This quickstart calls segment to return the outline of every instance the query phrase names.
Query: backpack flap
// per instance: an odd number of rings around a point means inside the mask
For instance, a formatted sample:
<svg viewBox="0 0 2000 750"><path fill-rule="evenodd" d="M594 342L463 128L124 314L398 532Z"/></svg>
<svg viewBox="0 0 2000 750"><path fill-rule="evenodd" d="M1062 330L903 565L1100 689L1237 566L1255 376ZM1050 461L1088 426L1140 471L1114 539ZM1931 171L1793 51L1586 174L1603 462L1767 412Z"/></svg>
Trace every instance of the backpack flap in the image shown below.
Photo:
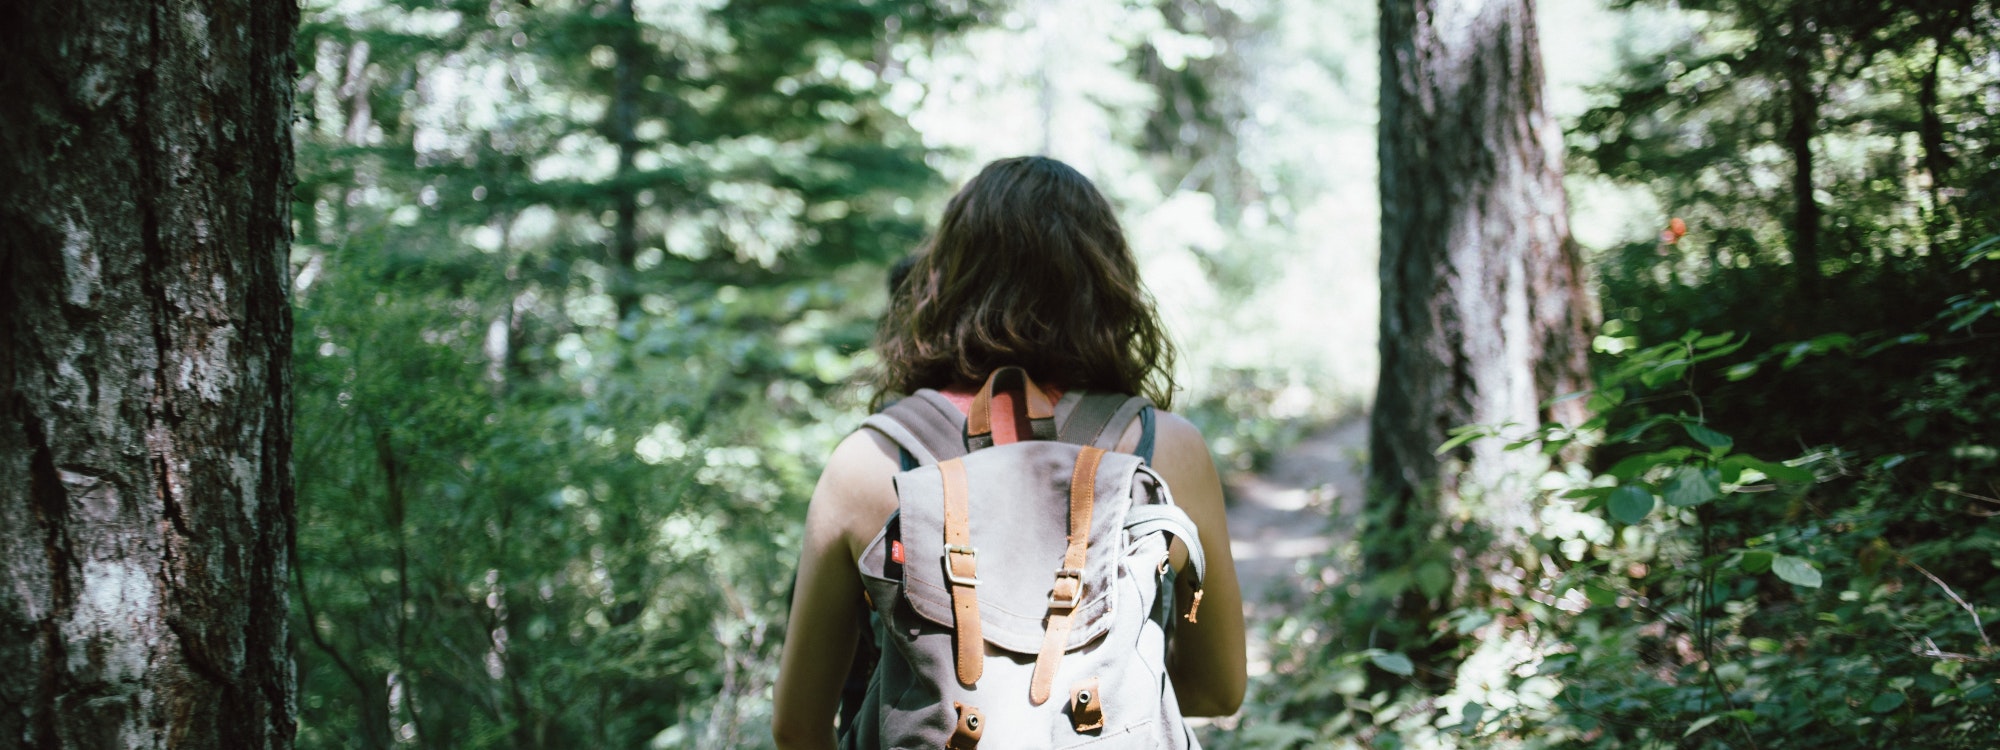
<svg viewBox="0 0 2000 750"><path fill-rule="evenodd" d="M983 450L963 459L969 494L969 536L976 560L980 636L989 644L1016 654L1032 655L1041 650L1050 599L1068 544L1068 505L1071 479L1081 447L1058 442L1026 441ZM1124 521L1141 460L1129 454L1103 453L1094 481L1089 547L1081 578L1083 586L1064 648L1072 651L1101 636L1110 626L1111 588L1126 547ZM920 617L947 628L955 624L944 542L943 479L937 466L924 466L896 476L902 541L906 562L903 566L903 596Z"/></svg>

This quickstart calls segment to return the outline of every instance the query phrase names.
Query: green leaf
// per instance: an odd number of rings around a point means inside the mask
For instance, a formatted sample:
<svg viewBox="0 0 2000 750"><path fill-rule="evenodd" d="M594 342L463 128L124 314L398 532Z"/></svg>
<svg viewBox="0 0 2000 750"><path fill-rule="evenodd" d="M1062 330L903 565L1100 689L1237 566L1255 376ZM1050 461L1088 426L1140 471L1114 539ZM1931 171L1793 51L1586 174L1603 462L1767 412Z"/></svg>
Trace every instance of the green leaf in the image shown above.
<svg viewBox="0 0 2000 750"><path fill-rule="evenodd" d="M1664 422L1669 421L1669 417L1662 415L1656 415L1639 421L1606 440L1607 444L1626 443L1635 441L1656 426Z"/></svg>
<svg viewBox="0 0 2000 750"><path fill-rule="evenodd" d="M1453 628L1458 635L1467 635L1492 622L1494 618L1492 614L1484 610L1472 610L1456 620Z"/></svg>
<svg viewBox="0 0 2000 750"><path fill-rule="evenodd" d="M1614 590L1594 584L1585 584L1584 591L1586 599L1592 603L1601 606L1615 606L1618 599L1618 593Z"/></svg>
<svg viewBox="0 0 2000 750"><path fill-rule="evenodd" d="M1725 717L1723 714L1713 714L1699 719L1692 723L1684 733L1683 737L1690 736L1711 724Z"/></svg>
<svg viewBox="0 0 2000 750"><path fill-rule="evenodd" d="M1558 497L1565 499L1580 499L1594 502L1586 503L1586 505L1593 505L1608 497L1615 491L1615 487L1589 487L1569 490L1562 493Z"/></svg>
<svg viewBox="0 0 2000 750"><path fill-rule="evenodd" d="M1649 387L1655 388L1672 381L1678 380L1683 376L1688 364L1686 360L1681 360L1663 364L1640 375L1640 381Z"/></svg>
<svg viewBox="0 0 2000 750"><path fill-rule="evenodd" d="M1563 394L1545 401L1540 404L1539 409L1546 410L1555 405L1580 398L1584 398L1593 395L1593 391L1585 390Z"/></svg>
<svg viewBox="0 0 2000 750"><path fill-rule="evenodd" d="M1655 504L1655 499L1652 493L1643 487L1631 484L1625 484L1618 487L1609 498L1607 505L1612 518L1627 525L1636 524L1642 521L1650 514Z"/></svg>
<svg viewBox="0 0 2000 750"><path fill-rule="evenodd" d="M1692 449L1684 447L1675 447L1660 451L1633 455L1619 461L1609 469L1605 473L1621 480L1629 481L1637 478L1656 466L1677 464L1696 453Z"/></svg>
<svg viewBox="0 0 2000 750"><path fill-rule="evenodd" d="M1964 270L1983 260L2000 260L2000 235L1994 235L1986 238L1965 251L1964 257L1958 266L1958 270Z"/></svg>
<svg viewBox="0 0 2000 750"><path fill-rule="evenodd" d="M1684 732L1683 737L1689 736L1717 721L1724 719L1734 719L1747 724L1754 723L1757 717L1753 711L1746 709L1734 710L1710 715L1697 720Z"/></svg>
<svg viewBox="0 0 2000 750"><path fill-rule="evenodd" d="M1408 657L1400 653L1388 652L1380 652L1370 655L1370 660L1374 665L1388 672L1402 676L1411 676L1414 672L1414 664Z"/></svg>
<svg viewBox="0 0 2000 750"><path fill-rule="evenodd" d="M1785 358L1781 364L1782 369L1789 371L1805 359L1805 357L1812 353L1812 345L1808 342L1798 342L1790 345Z"/></svg>
<svg viewBox="0 0 2000 750"><path fill-rule="evenodd" d="M1726 435L1701 424L1693 423L1683 423L1684 429L1692 439L1711 449L1720 451L1727 450L1733 446L1733 439Z"/></svg>
<svg viewBox="0 0 2000 750"><path fill-rule="evenodd" d="M1732 382L1739 382L1756 374L1760 368L1760 364L1756 362L1746 362L1733 365L1726 369L1724 373L1726 379Z"/></svg>
<svg viewBox="0 0 2000 750"><path fill-rule="evenodd" d="M1690 465L1678 468L1663 489L1667 503L1676 507L1687 507L1696 506L1713 500L1720 496L1719 475L1715 469L1705 468Z"/></svg>
<svg viewBox="0 0 2000 750"><path fill-rule="evenodd" d="M1577 658L1573 655L1556 655L1546 658L1536 669L1536 675L1543 676L1556 675L1575 665Z"/></svg>
<svg viewBox="0 0 2000 750"><path fill-rule="evenodd" d="M1810 341L1816 352L1832 351L1836 350L1845 351L1851 350L1855 342L1852 336L1844 333L1829 333L1814 338Z"/></svg>
<svg viewBox="0 0 2000 750"><path fill-rule="evenodd" d="M1433 560L1424 562L1417 568L1415 576L1419 587L1427 597L1435 598L1444 593L1451 584L1451 571L1444 563Z"/></svg>
<svg viewBox="0 0 2000 750"><path fill-rule="evenodd" d="M1478 425L1468 425L1451 430L1453 436L1442 444L1434 451L1434 455L1442 455L1471 441L1488 435L1489 431Z"/></svg>
<svg viewBox="0 0 2000 750"><path fill-rule="evenodd" d="M1586 403L1587 410L1594 412L1602 412L1607 411L1623 403L1625 396L1624 389L1613 387L1598 390L1592 393Z"/></svg>
<svg viewBox="0 0 2000 750"><path fill-rule="evenodd" d="M1893 711L1904 705L1906 698L1902 692L1888 692L1877 695L1868 705L1870 712L1879 714Z"/></svg>
<svg viewBox="0 0 2000 750"><path fill-rule="evenodd" d="M1790 370L1809 356L1820 355L1836 351L1850 354L1855 343L1853 337L1843 333L1824 334L1808 341L1791 343L1787 349L1786 356L1782 363L1783 369ZM1779 348L1787 348L1783 345Z"/></svg>
<svg viewBox="0 0 2000 750"><path fill-rule="evenodd" d="M1729 342L1717 348L1712 348L1694 356L1694 362L1708 362L1708 360L1719 360L1725 356L1729 356L1744 347L1744 344L1750 344L1750 338L1745 336L1733 342Z"/></svg>
<svg viewBox="0 0 2000 750"><path fill-rule="evenodd" d="M1822 586L1822 577L1820 571L1804 558L1780 555L1775 557L1771 564L1772 571L1780 578L1792 584L1813 588Z"/></svg>
<svg viewBox="0 0 2000 750"><path fill-rule="evenodd" d="M1773 479L1781 482L1795 484L1809 484L1815 480L1814 474L1808 469L1786 465L1781 463L1760 461L1753 464L1757 469Z"/></svg>
<svg viewBox="0 0 2000 750"><path fill-rule="evenodd" d="M1735 336L1734 332L1724 332L1699 338L1693 341L1693 346L1697 349L1706 349L1720 345L1728 342Z"/></svg>
<svg viewBox="0 0 2000 750"><path fill-rule="evenodd" d="M1463 720L1460 726L1461 730L1470 732L1475 729L1480 721L1484 717L1485 709L1484 705L1479 703L1467 703L1462 710L1462 716Z"/></svg>
<svg viewBox="0 0 2000 750"><path fill-rule="evenodd" d="M1883 351L1897 346L1926 343L1929 339L1928 335L1920 333L1910 333L1885 340L1870 347L1862 353L1860 357L1870 357Z"/></svg>
<svg viewBox="0 0 2000 750"><path fill-rule="evenodd" d="M1769 570L1775 557L1773 553L1766 551L1751 551L1743 553L1740 566L1746 573L1755 574L1761 574Z"/></svg>

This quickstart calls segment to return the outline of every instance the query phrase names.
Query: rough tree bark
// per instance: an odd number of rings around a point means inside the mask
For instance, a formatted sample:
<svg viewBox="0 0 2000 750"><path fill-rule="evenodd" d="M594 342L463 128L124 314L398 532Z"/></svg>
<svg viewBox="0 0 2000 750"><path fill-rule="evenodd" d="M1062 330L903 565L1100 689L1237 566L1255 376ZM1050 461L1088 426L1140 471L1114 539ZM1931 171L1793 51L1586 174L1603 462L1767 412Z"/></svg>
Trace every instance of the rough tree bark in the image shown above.
<svg viewBox="0 0 2000 750"><path fill-rule="evenodd" d="M1532 0L1383 0L1381 16L1380 186L1382 203L1380 375L1370 434L1375 531L1364 545L1365 564L1375 572L1409 567L1417 544L1442 522L1440 506L1469 488L1433 454L1455 425L1513 423L1531 427L1547 419L1575 420L1575 413L1551 414L1539 407L1544 398L1585 388L1587 329L1595 313L1584 285L1579 253L1568 232L1559 129L1545 111ZM1466 479L1480 486L1477 521L1491 532L1495 549L1518 544L1534 524L1526 486L1513 477L1519 468L1497 440L1481 440L1458 452L1468 462ZM1405 601L1398 609L1421 622L1431 609Z"/></svg>
<svg viewBox="0 0 2000 750"><path fill-rule="evenodd" d="M142 4L99 0L16 0L0 9L0 242L0 565L0 746L43 748L285 748L294 738L293 677L288 648L286 578L294 515L290 473L290 315L287 286L293 3L252 0L176 0Z"/></svg>

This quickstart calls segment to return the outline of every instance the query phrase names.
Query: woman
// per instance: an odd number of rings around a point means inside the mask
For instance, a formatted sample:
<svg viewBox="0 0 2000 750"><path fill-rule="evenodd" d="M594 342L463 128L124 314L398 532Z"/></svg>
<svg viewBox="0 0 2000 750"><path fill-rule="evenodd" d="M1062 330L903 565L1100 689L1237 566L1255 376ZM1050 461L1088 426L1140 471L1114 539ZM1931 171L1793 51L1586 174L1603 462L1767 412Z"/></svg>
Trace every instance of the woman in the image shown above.
<svg viewBox="0 0 2000 750"><path fill-rule="evenodd" d="M1141 289L1129 248L1108 202L1081 174L1052 158L1022 157L992 162L949 202L937 233L894 296L876 341L881 363L872 382L878 407L887 395L936 388L965 411L986 375L1003 366L1020 366L1054 398L1070 388L1146 395L1162 408L1170 406L1172 351L1149 299ZM835 448L810 502L796 588L775 696L773 731L781 748L833 748L834 717L858 639L865 600L856 561L899 504L890 479L902 469L897 446L873 430L858 430ZM1167 667L1183 715L1229 715L1241 704L1246 678L1242 606L1231 557L1220 483L1204 439L1186 419L1162 411L1156 418L1152 463L1197 528L1208 565L1199 619L1178 624ZM1141 441L1142 425L1135 419L1117 449L1133 452ZM994 424L999 442L1025 426Z"/></svg>

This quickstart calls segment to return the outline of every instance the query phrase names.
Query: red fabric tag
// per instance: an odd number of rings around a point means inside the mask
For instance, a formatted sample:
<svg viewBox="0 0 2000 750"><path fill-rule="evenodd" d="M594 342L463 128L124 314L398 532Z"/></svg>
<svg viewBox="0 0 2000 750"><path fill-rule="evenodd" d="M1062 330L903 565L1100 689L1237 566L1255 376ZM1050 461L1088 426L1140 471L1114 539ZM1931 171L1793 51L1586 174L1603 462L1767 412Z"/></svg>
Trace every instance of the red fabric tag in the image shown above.
<svg viewBox="0 0 2000 750"><path fill-rule="evenodd" d="M903 546L900 541L892 541L890 548L890 556L893 561L899 564L905 563L905 559Z"/></svg>

